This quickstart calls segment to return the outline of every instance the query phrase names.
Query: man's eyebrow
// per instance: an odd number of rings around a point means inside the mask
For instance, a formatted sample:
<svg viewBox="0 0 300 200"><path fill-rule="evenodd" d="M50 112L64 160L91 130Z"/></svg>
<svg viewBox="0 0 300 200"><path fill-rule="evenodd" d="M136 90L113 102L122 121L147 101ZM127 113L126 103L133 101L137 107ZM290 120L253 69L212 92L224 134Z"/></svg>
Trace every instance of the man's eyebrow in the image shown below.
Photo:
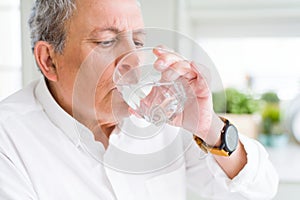
<svg viewBox="0 0 300 200"><path fill-rule="evenodd" d="M101 32L105 32L107 31L112 32L116 34L122 33L126 33L126 31L124 31L121 30L115 27L111 26L108 27L95 28L90 34L91 35L93 35ZM138 29L131 31L127 31L128 32L134 32L132 33L136 34L146 35L146 33L144 29Z"/></svg>
<svg viewBox="0 0 300 200"><path fill-rule="evenodd" d="M101 32L105 32L107 31L111 32L116 33L116 34L120 32L120 30L115 27L109 26L111 27L107 27L95 28L95 29L91 31L90 35L93 35Z"/></svg>

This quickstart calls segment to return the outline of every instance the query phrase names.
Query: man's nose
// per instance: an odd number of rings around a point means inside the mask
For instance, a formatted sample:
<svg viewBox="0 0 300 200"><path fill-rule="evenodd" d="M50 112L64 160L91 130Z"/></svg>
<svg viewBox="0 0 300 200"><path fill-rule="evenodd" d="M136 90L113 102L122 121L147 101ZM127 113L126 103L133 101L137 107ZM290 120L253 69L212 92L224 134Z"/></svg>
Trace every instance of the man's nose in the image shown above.
<svg viewBox="0 0 300 200"><path fill-rule="evenodd" d="M127 38L123 43L121 48L120 49L120 53L116 64L120 63L121 60L123 67L127 69L136 67L139 65L140 61L140 55L139 55L134 51L137 49L133 40L129 38Z"/></svg>
<svg viewBox="0 0 300 200"><path fill-rule="evenodd" d="M134 42L131 38L124 38L122 43L121 43L119 48L118 49L119 59L121 59L125 56L137 49ZM130 56L131 59L135 59L134 58L133 54L132 56Z"/></svg>
<svg viewBox="0 0 300 200"><path fill-rule="evenodd" d="M116 74L119 78L114 77L122 82L130 83L133 84L137 82L138 80L138 68L140 64L140 58L138 54L135 50L136 50L136 46L135 46L133 41L127 40L128 41L123 41L122 51L120 51L120 55L116 60L116 61L115 65L117 74Z"/></svg>
<svg viewBox="0 0 300 200"><path fill-rule="evenodd" d="M126 81L132 83L132 84L137 82L139 75L139 71L140 59L137 53L133 50L131 50L131 51L125 54L124 55L117 64L117 70L122 78L120 79L124 79L123 81L127 79L130 79Z"/></svg>

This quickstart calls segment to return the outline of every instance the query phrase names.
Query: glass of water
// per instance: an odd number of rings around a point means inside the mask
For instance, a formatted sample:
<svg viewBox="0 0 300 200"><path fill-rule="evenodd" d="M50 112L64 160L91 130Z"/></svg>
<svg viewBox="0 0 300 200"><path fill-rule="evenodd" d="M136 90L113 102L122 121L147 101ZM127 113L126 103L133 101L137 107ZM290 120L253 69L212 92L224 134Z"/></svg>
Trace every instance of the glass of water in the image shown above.
<svg viewBox="0 0 300 200"><path fill-rule="evenodd" d="M124 55L117 64L113 76L113 80L123 99L138 116L145 119L147 121L156 125L162 125L162 124L172 120L177 114L183 111L184 106L186 99L186 94L183 85L179 80L169 81L164 80L160 71L156 70L156 67L165 68L165 66L157 66L157 62L158 57L153 53L153 48L139 48ZM161 52L171 54L176 54L175 53L165 49L159 49Z"/></svg>

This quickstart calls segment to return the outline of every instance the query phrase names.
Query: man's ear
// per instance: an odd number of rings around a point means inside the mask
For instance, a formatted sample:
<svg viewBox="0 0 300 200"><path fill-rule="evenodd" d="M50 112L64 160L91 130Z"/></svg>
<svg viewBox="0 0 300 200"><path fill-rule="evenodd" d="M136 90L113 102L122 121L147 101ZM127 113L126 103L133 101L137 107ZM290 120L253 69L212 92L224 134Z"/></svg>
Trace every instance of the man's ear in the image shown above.
<svg viewBox="0 0 300 200"><path fill-rule="evenodd" d="M37 63L39 67L43 74L48 80L56 82L58 79L58 77L56 67L53 58L54 53L53 52L53 47L47 42L43 41L39 41L35 44L34 51L34 55Z"/></svg>

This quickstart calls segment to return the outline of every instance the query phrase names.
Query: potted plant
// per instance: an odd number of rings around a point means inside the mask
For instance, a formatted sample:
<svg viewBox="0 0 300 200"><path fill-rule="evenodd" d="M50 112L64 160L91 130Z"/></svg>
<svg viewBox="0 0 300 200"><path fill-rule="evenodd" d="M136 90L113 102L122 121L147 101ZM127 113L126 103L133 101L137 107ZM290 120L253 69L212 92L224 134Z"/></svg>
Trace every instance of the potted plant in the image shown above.
<svg viewBox="0 0 300 200"><path fill-rule="evenodd" d="M215 112L228 118L238 128L239 132L248 136L252 138L257 138L258 134L259 116L256 114L259 110L259 102L252 95L238 90L234 88L227 88L222 92L213 93L213 100L214 108Z"/></svg>
<svg viewBox="0 0 300 200"><path fill-rule="evenodd" d="M282 114L280 106L280 100L275 92L265 92L261 97L262 102L261 117L261 122L259 139L264 145L269 146L281 146L287 143L288 139L287 134L285 134L285 132L281 118L282 118Z"/></svg>

